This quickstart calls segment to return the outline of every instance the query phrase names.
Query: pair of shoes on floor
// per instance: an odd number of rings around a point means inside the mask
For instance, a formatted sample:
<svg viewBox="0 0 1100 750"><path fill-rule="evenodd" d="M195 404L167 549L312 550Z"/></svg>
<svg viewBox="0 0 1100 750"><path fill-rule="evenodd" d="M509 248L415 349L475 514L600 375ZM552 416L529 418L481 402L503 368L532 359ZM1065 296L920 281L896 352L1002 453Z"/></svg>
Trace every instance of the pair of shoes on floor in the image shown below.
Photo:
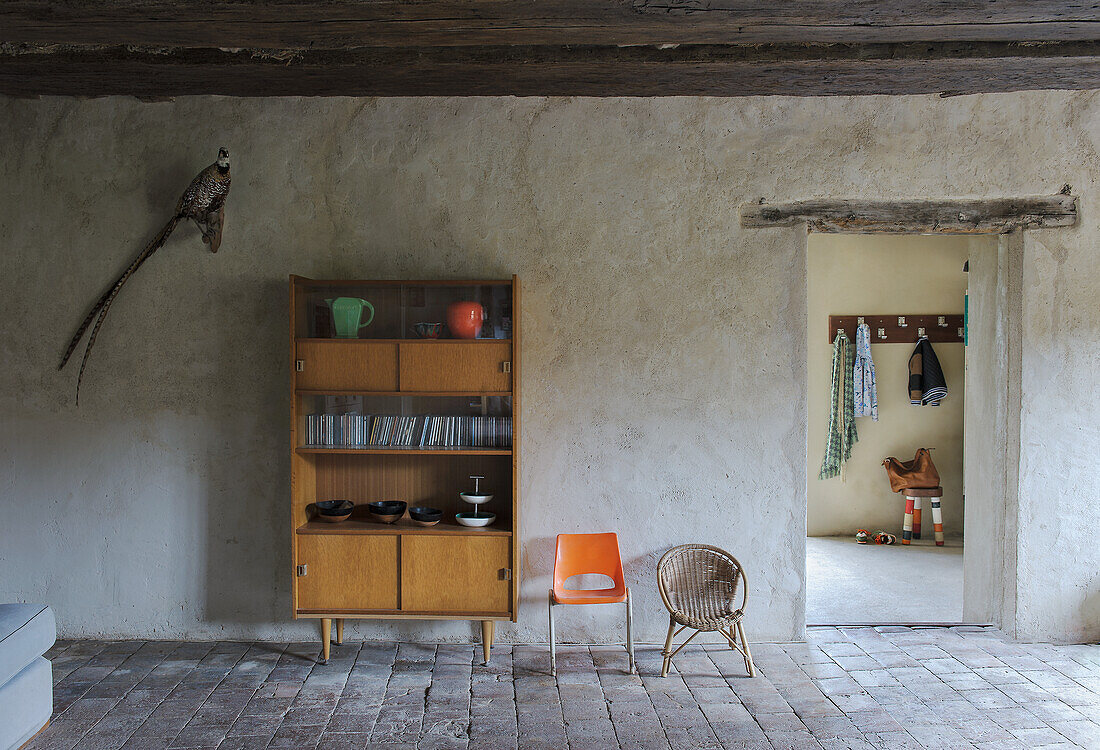
<svg viewBox="0 0 1100 750"><path fill-rule="evenodd" d="M891 545L896 543L896 536L883 531L879 531L872 535L867 529L858 529L855 535L856 542L860 544L866 544L870 542L882 545Z"/></svg>

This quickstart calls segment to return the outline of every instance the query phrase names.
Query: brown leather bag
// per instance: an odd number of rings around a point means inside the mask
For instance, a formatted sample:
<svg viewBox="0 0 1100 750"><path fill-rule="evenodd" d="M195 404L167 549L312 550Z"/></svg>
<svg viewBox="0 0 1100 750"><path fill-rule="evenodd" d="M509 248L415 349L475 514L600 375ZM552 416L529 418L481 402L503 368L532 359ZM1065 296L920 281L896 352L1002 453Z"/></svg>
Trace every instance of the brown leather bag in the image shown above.
<svg viewBox="0 0 1100 750"><path fill-rule="evenodd" d="M900 492L906 489L933 489L939 487L940 479L937 469L932 461L929 449L919 447L913 460L908 462L902 462L894 457L888 457L883 461L890 483L892 492Z"/></svg>

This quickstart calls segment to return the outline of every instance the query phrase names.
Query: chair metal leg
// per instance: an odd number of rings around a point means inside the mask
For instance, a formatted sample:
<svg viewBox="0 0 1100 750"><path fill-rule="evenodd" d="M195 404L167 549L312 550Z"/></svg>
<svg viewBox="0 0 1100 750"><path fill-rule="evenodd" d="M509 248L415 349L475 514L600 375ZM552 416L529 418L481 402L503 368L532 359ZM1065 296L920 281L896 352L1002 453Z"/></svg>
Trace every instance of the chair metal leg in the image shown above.
<svg viewBox="0 0 1100 750"><path fill-rule="evenodd" d="M629 668L628 673L632 674L636 672L635 654L634 650L632 606L629 587L626 594L627 622L627 648L629 656Z"/></svg>
<svg viewBox="0 0 1100 750"><path fill-rule="evenodd" d="M553 609L555 604L553 590L549 590L548 603L549 631L550 667L550 672L552 676L556 676L555 630L555 625Z"/></svg>
<svg viewBox="0 0 1100 750"><path fill-rule="evenodd" d="M661 677L667 677L671 661L671 647L676 625L676 622L670 616L670 623L663 651L662 652L663 660L661 673Z"/></svg>
<svg viewBox="0 0 1100 750"><path fill-rule="evenodd" d="M755 669L751 654L751 651L747 640L742 622L738 620L736 627L743 650L747 672L749 677L756 677Z"/></svg>

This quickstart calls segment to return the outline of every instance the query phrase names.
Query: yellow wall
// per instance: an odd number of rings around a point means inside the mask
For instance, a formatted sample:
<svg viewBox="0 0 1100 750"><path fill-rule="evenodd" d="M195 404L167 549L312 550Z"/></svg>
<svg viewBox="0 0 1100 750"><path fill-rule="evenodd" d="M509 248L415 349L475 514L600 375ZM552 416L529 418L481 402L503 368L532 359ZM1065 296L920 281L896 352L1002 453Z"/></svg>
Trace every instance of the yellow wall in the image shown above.
<svg viewBox="0 0 1100 750"><path fill-rule="evenodd" d="M878 384L878 423L868 417L856 419L859 439L845 468L844 479L818 480L828 424L832 353L831 336L827 336L827 319L830 314L962 314L967 280L963 265L975 243L995 243L997 239L937 236L810 234L808 264L808 381L809 433L807 474L808 490L808 535L851 535L858 527L900 534L904 501L891 492L881 461L891 454L908 461L919 446L933 447L932 457L942 477L945 532L958 535L962 529L963 345L954 343L933 343L946 377L949 395L938 408L909 405L907 365L914 343L875 344L872 330L872 352ZM931 512L925 511L924 527L931 533Z"/></svg>

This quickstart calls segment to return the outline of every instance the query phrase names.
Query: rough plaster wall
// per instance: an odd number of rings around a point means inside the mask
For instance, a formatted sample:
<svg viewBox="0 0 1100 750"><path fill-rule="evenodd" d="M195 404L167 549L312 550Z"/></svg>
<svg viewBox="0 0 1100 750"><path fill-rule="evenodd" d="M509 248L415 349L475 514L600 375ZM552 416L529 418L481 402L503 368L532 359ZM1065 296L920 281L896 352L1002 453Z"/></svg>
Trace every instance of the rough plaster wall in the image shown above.
<svg viewBox="0 0 1100 750"><path fill-rule="evenodd" d="M1024 345L1021 365L1023 404L1020 420L1019 518L1016 635L1021 638L1079 642L1100 640L1100 547L1094 541L1096 513L1093 500L1100 492L1100 474L1094 469L1100 437L1100 400L1097 396L1096 372L1100 371L1100 259L1096 247L1082 248L1072 235L1061 236L1050 231L1025 235L1022 321ZM1093 116L1079 138L1091 150L1100 140L1100 125ZM1083 196L1082 215L1097 217L1096 195ZM1095 243L1095 218L1088 225Z"/></svg>
<svg viewBox="0 0 1100 750"><path fill-rule="evenodd" d="M742 230L735 209L742 200L822 197L994 196L1054 192L1069 181L1083 197L1083 225L1029 244L1025 365L1052 364L1024 381L1049 390L1028 397L1023 449L1030 510L1060 511L1057 540L1076 555L1049 553L1050 516L1025 525L1030 583L1055 582L1046 594L1021 591L1020 611L1035 635L1096 634L1096 555L1082 509L1098 488L1079 460L1100 447L1093 384L1097 349L1096 124L1097 97L1086 93L1026 93L1000 96L794 99L185 99L150 105L129 99L0 101L0 242L5 254L0 289L1 504L0 599L41 599L56 605L62 635L312 638L315 623L289 621L286 275L375 277L494 277L516 272L524 279L523 599L520 623L499 628L501 641L543 641L553 534L573 530L619 531L641 640L663 638L665 617L652 581L656 558L673 543L703 541L729 548L747 565L752 586L747 625L753 639L787 639L802 634L804 592L806 241L800 230ZM72 402L75 371L54 372L65 340L90 303L158 228L188 179L225 143L236 164L224 246L216 257L205 251L192 227L183 227L126 288L102 331L79 409ZM565 640L607 641L624 635L619 607L563 613L560 632ZM352 638L470 639L472 624L357 623ZM1048 440L1066 456L1046 459Z"/></svg>
<svg viewBox="0 0 1100 750"><path fill-rule="evenodd" d="M964 470L967 527L978 530L967 538L964 554L964 621L1004 623L1011 635L1015 631L1016 563L1016 527L1018 516L1020 405L1020 277L1023 253L1023 234L1002 235L997 242L973 242L969 256L969 341L966 351L966 424Z"/></svg>
<svg viewBox="0 0 1100 750"><path fill-rule="evenodd" d="M944 487L943 518L945 531L952 536L963 536L962 492L964 376L962 343L934 343L950 391L939 407L911 406L908 395L908 361L915 346L911 343L877 343L875 329L871 330L878 396L878 420L857 418L858 440L845 467L844 478L818 479L829 422L833 347L827 335L828 315L861 313L874 316L896 313L962 315L967 278L962 268L973 245L997 245L996 237L810 234L808 246L808 385L807 532L809 536L852 535L858 527L901 534L904 500L891 491L881 461L890 454L909 461L918 447L933 447L933 459ZM926 523L931 524L930 511L925 510Z"/></svg>

